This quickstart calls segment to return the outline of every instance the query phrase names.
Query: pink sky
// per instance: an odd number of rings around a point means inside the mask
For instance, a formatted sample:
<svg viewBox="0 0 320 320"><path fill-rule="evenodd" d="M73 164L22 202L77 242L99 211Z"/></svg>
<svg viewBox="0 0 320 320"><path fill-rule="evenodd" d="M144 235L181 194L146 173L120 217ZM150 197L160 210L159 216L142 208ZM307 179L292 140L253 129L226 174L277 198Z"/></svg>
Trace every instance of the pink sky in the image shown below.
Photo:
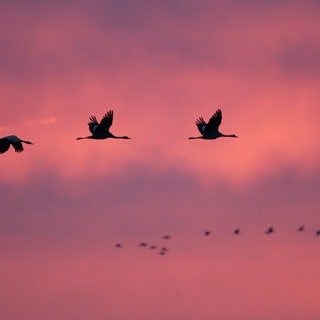
<svg viewBox="0 0 320 320"><path fill-rule="evenodd" d="M319 141L320 7L317 1L155 1L47 1L43 3L31 0L0 3L0 82L1 106L0 137L14 134L35 143L19 155L11 149L0 157L1 171L0 180L1 202L0 225L0 318L8 320L37 319L185 320L234 319L319 319L320 261L320 238L314 235L320 227L319 209L320 157ZM88 135L88 117L95 114L99 120L110 109L114 109L114 122L110 131L117 135L128 135L133 140L75 141L76 137ZM194 122L199 115L207 119L220 107L223 114L221 132L238 134L239 139L222 138L215 141L187 140L189 136L199 135ZM165 256L137 245L142 241L170 248ZM277 231L268 237L263 233L271 224ZM239 226L243 233L237 237L231 233ZM212 235L204 238L203 230L212 229ZM306 232L296 231L301 224L306 226ZM124 245L120 250L114 247L118 241ZM172 235L170 240L161 239L166 234Z"/></svg>

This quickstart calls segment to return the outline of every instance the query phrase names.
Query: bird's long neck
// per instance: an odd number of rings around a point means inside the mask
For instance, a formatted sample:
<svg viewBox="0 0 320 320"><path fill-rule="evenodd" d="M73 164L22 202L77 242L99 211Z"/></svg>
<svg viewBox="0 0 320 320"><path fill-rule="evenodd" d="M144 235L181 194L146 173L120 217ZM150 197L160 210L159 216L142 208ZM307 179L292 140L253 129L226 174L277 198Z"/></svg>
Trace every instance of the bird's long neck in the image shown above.
<svg viewBox="0 0 320 320"><path fill-rule="evenodd" d="M88 139L93 139L93 136L89 136L85 137L79 137L75 140Z"/></svg>
<svg viewBox="0 0 320 320"><path fill-rule="evenodd" d="M219 133L219 136L222 137L228 137L237 138L239 137L234 134L227 134Z"/></svg>
<svg viewBox="0 0 320 320"><path fill-rule="evenodd" d="M190 137L187 139L201 139L204 137L202 136L199 136L195 137Z"/></svg>
<svg viewBox="0 0 320 320"><path fill-rule="evenodd" d="M131 139L127 136L116 136L111 133L110 132L110 137L116 139Z"/></svg>
<svg viewBox="0 0 320 320"><path fill-rule="evenodd" d="M28 144L33 144L33 143L29 141L21 140L21 142Z"/></svg>

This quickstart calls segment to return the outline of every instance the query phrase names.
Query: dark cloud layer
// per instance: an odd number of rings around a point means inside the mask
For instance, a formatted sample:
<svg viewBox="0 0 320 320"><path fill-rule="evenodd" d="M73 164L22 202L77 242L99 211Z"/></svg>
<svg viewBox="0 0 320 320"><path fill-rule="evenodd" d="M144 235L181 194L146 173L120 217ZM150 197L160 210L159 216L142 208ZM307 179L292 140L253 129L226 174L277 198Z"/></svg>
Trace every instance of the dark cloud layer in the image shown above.
<svg viewBox="0 0 320 320"><path fill-rule="evenodd" d="M6 14L2 22L2 43L0 53L3 81L12 78L25 82L29 80L40 83L44 80L69 78L73 82L77 81L80 71L93 70L109 74L129 72L135 63L142 70L146 65L153 73L158 71L158 67L169 72L181 72L185 69L200 67L215 71L232 71L257 73L268 70L272 67L282 72L291 74L292 69L305 74L310 71L318 70L316 57L319 50L319 44L303 25L296 25L297 20L308 19L310 24L316 25L316 14L304 9L297 15L297 10L293 11L287 2L278 4L265 2L254 5L254 2L235 2L219 3L186 1L142 1L138 2L118 1L95 2L89 6L86 2L75 5L75 3L64 6L57 4L41 4L30 1L24 11L18 6L4 6ZM269 50L269 37L278 39L276 48ZM293 31L299 39L294 43L287 43L286 39L291 37ZM284 25L277 30L276 25L281 24L280 13L283 13ZM132 76L136 76L136 72L132 69Z"/></svg>

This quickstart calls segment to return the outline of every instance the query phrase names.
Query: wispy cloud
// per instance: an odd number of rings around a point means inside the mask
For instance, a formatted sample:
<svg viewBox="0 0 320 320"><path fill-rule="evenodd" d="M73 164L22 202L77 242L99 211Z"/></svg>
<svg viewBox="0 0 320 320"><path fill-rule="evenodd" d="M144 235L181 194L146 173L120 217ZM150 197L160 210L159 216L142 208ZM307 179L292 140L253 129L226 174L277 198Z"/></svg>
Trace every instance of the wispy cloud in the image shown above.
<svg viewBox="0 0 320 320"><path fill-rule="evenodd" d="M57 117L46 117L44 118L43 118L35 120L28 120L23 123L23 125L28 126L42 125L43 126L51 125L57 123L59 121Z"/></svg>

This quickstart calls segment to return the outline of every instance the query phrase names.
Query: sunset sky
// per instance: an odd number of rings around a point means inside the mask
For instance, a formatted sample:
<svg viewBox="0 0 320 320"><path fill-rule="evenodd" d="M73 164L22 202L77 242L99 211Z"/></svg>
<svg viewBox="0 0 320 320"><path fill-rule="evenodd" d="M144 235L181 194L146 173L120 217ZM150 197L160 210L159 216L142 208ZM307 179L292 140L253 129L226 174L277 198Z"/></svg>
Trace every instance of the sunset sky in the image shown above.
<svg viewBox="0 0 320 320"><path fill-rule="evenodd" d="M0 1L0 88L1 104L0 137L14 134L33 143L20 154L11 149L0 156L0 319L13 320L106 320L213 320L320 319L320 237L315 236L320 227L320 145L319 141L320 97L320 1L271 1L125 0L59 1ZM91 114L100 119L110 109L115 111L111 133L130 136L131 140L75 140L89 134L87 123ZM219 107L224 117L220 129L223 133L239 135L239 139L225 138L209 141L187 139L199 135L195 122L200 115L207 121ZM157 249L139 247L140 242L156 245ZM169 249L164 256L157 254L163 245ZM275 234L264 234L269 226L275 227ZM234 228L241 228L241 235L233 235ZM301 224L305 226L305 232L296 231ZM204 237L204 230L211 230L210 236Z"/></svg>

